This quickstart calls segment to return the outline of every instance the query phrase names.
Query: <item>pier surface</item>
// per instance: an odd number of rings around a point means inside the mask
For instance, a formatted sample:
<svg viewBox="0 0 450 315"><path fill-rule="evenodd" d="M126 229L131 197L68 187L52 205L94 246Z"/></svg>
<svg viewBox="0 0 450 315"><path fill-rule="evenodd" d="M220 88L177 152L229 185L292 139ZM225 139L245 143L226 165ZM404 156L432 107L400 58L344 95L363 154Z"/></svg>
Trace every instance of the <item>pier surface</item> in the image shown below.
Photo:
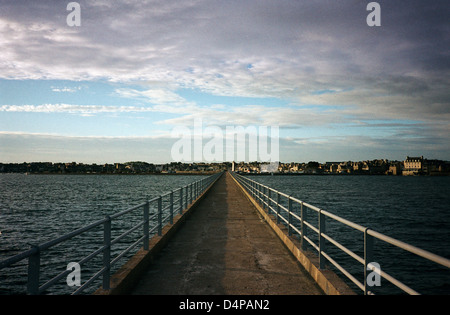
<svg viewBox="0 0 450 315"><path fill-rule="evenodd" d="M228 172L226 172L214 185L180 229L161 252L143 275L131 294L178 295L211 295L215 294L234 295L252 294L257 295L317 295L323 293L317 284L284 245L275 233L263 219Z"/></svg>

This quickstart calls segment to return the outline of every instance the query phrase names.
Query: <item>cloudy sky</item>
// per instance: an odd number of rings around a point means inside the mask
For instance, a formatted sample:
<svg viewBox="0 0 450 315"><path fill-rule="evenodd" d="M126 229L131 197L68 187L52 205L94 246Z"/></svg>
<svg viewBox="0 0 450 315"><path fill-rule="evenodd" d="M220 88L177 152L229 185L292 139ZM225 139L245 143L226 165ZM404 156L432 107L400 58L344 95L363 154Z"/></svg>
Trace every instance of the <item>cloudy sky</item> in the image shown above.
<svg viewBox="0 0 450 315"><path fill-rule="evenodd" d="M219 0L140 0L80 0L81 26L70 27L66 22L68 1L56 0L25 1L21 0L0 0L0 162L48 161L57 162L113 163L139 160L156 163L172 162L171 148L178 139L171 133L179 126L192 129L195 120L224 129L228 126L278 126L280 136L280 160L286 162L365 160L381 158L403 160L407 155L450 160L450 50L449 0L416 0L378 1L381 8L381 27L369 27L366 22L368 1L358 0Z"/></svg>

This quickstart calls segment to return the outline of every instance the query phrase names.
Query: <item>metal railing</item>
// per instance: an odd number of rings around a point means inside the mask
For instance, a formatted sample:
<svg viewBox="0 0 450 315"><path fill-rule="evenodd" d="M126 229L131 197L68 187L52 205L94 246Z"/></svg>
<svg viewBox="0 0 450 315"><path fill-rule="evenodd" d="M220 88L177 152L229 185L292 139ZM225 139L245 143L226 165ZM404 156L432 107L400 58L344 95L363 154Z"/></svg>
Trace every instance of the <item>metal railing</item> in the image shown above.
<svg viewBox="0 0 450 315"><path fill-rule="evenodd" d="M319 260L319 269L325 269L325 262L327 261L333 265L353 283L367 295L375 294L371 290L367 280L369 272L374 272L408 294L417 295L419 293L409 287L377 267L373 260L374 246L374 239L377 239L431 261L447 268L450 268L450 260L393 238L380 233L345 219L286 194L238 174L232 173L232 175L262 207L267 213L275 216L277 223L282 223L287 227L289 236L296 234L299 238L301 248L305 251L307 243L317 251ZM362 233L363 237L363 257L359 256L326 233L327 219L343 224L354 230ZM358 262L363 265L364 277L364 281L360 281L334 259L330 255L328 249L329 243ZM318 221L314 224L308 217L309 210L317 213ZM299 214L293 212L293 204L297 204L300 209ZM317 235L317 240L315 243L309 233L311 230Z"/></svg>
<svg viewBox="0 0 450 315"><path fill-rule="evenodd" d="M88 280L77 288L72 294L79 294L92 284L97 279L102 275L102 289L110 290L110 279L112 267L123 257L136 247L141 245L144 250L149 250L149 240L152 235L162 235L162 230L166 223L172 224L174 216L177 212L181 214L217 180L222 173L215 174L201 179L182 187L115 214L108 216L89 225L62 236L39 245L34 246L30 249L0 262L0 270L7 268L23 260L28 258L27 294L36 295L43 293L62 279L68 276L73 270L66 270L41 285L41 254L52 247L62 243L91 230L97 227L103 227L103 245L99 248L78 262L79 266L84 265L95 257L102 254L102 267ZM113 240L111 234L113 222L127 214L138 210L142 210L142 220L131 228ZM135 241L111 260L112 248L124 238L141 228L141 233ZM154 213L150 213L150 205L156 206ZM155 222L154 226L150 227L150 222Z"/></svg>

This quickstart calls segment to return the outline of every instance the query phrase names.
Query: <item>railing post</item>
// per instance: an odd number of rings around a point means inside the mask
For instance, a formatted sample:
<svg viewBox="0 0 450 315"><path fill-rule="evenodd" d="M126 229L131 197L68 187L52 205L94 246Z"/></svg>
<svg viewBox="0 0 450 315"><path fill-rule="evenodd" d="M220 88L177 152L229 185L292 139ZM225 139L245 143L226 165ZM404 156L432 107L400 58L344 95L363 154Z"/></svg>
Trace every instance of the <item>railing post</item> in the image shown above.
<svg viewBox="0 0 450 315"><path fill-rule="evenodd" d="M268 205L267 205L268 207L268 211L267 209L268 214L270 214L271 204L271 190L269 187L268 192L268 196L267 201Z"/></svg>
<svg viewBox="0 0 450 315"><path fill-rule="evenodd" d="M185 206L186 204L185 208L187 209L188 205L188 185L186 185L185 201Z"/></svg>
<svg viewBox="0 0 450 315"><path fill-rule="evenodd" d="M288 201L288 235L291 236L292 234L292 213L291 215L292 209L292 201L291 196L289 196Z"/></svg>
<svg viewBox="0 0 450 315"><path fill-rule="evenodd" d="M367 233L369 229L367 227L364 232L364 293L366 296L369 292L369 287L367 282L367 278L369 273L367 269L368 264L372 262L373 256L373 237Z"/></svg>
<svg viewBox="0 0 450 315"><path fill-rule="evenodd" d="M280 222L280 194L277 190L277 224L281 223Z"/></svg>
<svg viewBox="0 0 450 315"><path fill-rule="evenodd" d="M263 187L263 192L262 201L263 209L265 210L267 207L267 190L266 188L268 187L264 186Z"/></svg>
<svg viewBox="0 0 450 315"><path fill-rule="evenodd" d="M258 203L262 205L261 194L262 196L261 186L262 185L258 183Z"/></svg>
<svg viewBox="0 0 450 315"><path fill-rule="evenodd" d="M28 294L33 295L38 295L39 293L39 289L40 267L40 250L38 246L33 246L33 247L36 251L35 253L31 255L28 259L28 275L27 290Z"/></svg>
<svg viewBox="0 0 450 315"><path fill-rule="evenodd" d="M195 187L194 194L194 200L197 198L198 194L198 181L196 181L195 184L194 189Z"/></svg>
<svg viewBox="0 0 450 315"><path fill-rule="evenodd" d="M158 201L158 235L161 236L162 234L162 196L159 196Z"/></svg>
<svg viewBox="0 0 450 315"><path fill-rule="evenodd" d="M143 213L143 218L144 222L143 227L143 233L144 237L143 242L143 249L145 250L149 250L149 202L147 201L144 206Z"/></svg>
<svg viewBox="0 0 450 315"><path fill-rule="evenodd" d="M182 214L183 208L183 190L184 189L180 188L180 192L179 201L180 205L179 214Z"/></svg>
<svg viewBox="0 0 450 315"><path fill-rule="evenodd" d="M325 216L326 215L322 214L322 210L319 210L319 268L321 269L325 269L325 258L322 254L325 250L325 240L322 234L325 233Z"/></svg>
<svg viewBox="0 0 450 315"><path fill-rule="evenodd" d="M305 240L306 232L306 228L304 223L306 219L307 215L306 213L306 209L304 209L303 202L302 200L301 202L301 247L304 251L306 248L306 244Z"/></svg>
<svg viewBox="0 0 450 315"><path fill-rule="evenodd" d="M199 192L199 181L196 181L195 186L195 198L193 199L197 199Z"/></svg>
<svg viewBox="0 0 450 315"><path fill-rule="evenodd" d="M111 240L111 220L110 216L106 216L106 220L104 223L104 240L103 261L104 272L103 275L103 289L105 290L109 290L110 288L110 274Z"/></svg>
<svg viewBox="0 0 450 315"><path fill-rule="evenodd" d="M170 196L170 224L173 224L173 208L174 210L173 203L173 191L171 191Z"/></svg>
<svg viewBox="0 0 450 315"><path fill-rule="evenodd" d="M193 183L191 183L190 186L190 205L193 201Z"/></svg>

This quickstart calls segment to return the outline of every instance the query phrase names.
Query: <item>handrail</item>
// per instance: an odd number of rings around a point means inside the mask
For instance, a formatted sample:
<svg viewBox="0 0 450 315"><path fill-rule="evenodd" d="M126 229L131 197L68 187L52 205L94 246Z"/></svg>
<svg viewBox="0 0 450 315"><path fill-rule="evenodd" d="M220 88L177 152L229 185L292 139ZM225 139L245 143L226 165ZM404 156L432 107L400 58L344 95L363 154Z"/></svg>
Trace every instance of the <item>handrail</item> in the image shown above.
<svg viewBox="0 0 450 315"><path fill-rule="evenodd" d="M195 201L214 184L224 172L219 172L153 198L142 203L106 217L62 236L32 247L25 251L0 262L0 271L13 265L23 260L28 259L28 270L27 293L33 295L44 293L45 291L72 272L71 270L65 270L46 282L40 286L41 264L41 254L50 248L91 230L102 225L104 230L103 237L103 246L102 246L78 262L79 265L84 264L98 255L103 254L103 264L101 269L96 272L93 276L75 290L72 294L78 294L82 292L94 282L98 277L103 276L103 289L109 290L111 267L129 252L141 243L144 250L149 250L149 240L150 236L156 234L161 235L164 222L168 221L171 225L173 221L174 210L181 214ZM111 240L111 229L112 221L129 213L142 209L143 215L142 220L116 238ZM120 252L115 258L111 259L111 248L124 238L140 229L142 231L135 241L125 249ZM150 204L157 203L157 212L151 215L149 212ZM156 218L156 225L150 227L149 223L151 218ZM162 207L163 202L163 198L168 196L168 206ZM169 213L163 219L163 212L168 212L164 210L169 210ZM178 192L178 197L174 198L174 192Z"/></svg>
<svg viewBox="0 0 450 315"><path fill-rule="evenodd" d="M450 268L450 260L380 233L350 221L291 196L233 172L231 174L263 209L275 216L277 223L283 222L287 225L290 237L294 230L300 238L301 247L304 249L307 241L318 253L320 270L325 268L325 259L339 270L352 282L366 294L374 294L370 290L367 281L360 282L347 270L334 260L326 250L325 240L364 266L364 276L366 280L368 271L375 271L382 277L408 294L420 294L385 272L374 267L373 262L373 238L377 239L419 256L433 262L445 267ZM325 217L345 225L364 234L364 257L361 257L325 233ZM318 218L317 227L307 220L306 211L308 209L318 213ZM306 227L317 234L319 241L317 245L306 233ZM300 205L300 217L292 212L291 203L293 202ZM280 197L287 199L288 209L280 203ZM287 220L280 212L280 208L289 214ZM278 196L277 200L271 198L272 192ZM292 217L296 219L297 226L291 221ZM273 202L273 207L269 204Z"/></svg>

